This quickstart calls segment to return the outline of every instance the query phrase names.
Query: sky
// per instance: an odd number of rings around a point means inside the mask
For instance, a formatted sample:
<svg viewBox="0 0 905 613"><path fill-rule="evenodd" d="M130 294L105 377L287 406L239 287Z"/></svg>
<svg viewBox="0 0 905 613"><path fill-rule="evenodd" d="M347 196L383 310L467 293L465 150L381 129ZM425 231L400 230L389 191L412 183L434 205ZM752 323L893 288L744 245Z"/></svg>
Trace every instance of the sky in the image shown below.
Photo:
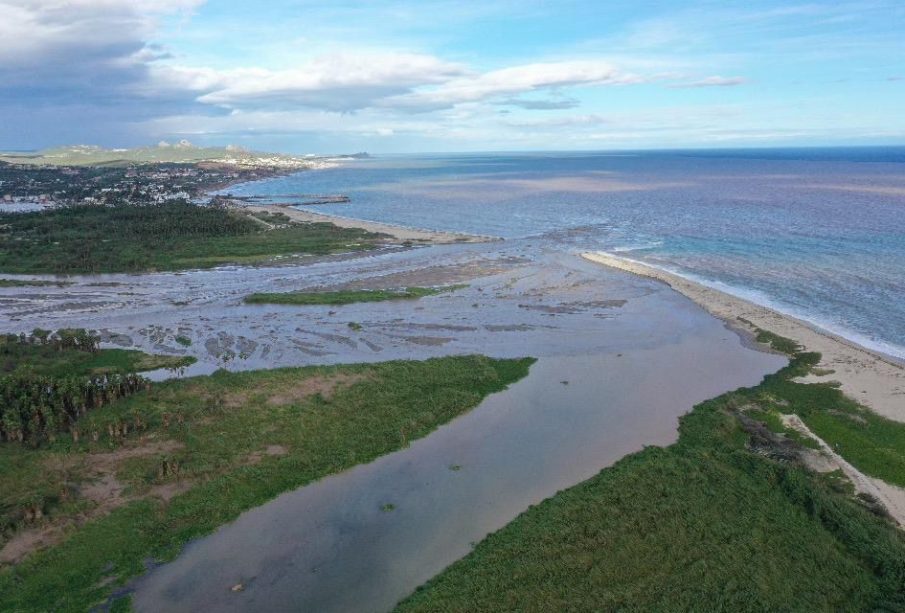
<svg viewBox="0 0 905 613"><path fill-rule="evenodd" d="M796 2L763 0L633 1L611 0L270 0L263 2L220 0L0 0L0 150L31 149L67 144L127 147L184 139L199 145L227 145L295 153L561 150L905 144L905 1L889 0Z"/></svg>

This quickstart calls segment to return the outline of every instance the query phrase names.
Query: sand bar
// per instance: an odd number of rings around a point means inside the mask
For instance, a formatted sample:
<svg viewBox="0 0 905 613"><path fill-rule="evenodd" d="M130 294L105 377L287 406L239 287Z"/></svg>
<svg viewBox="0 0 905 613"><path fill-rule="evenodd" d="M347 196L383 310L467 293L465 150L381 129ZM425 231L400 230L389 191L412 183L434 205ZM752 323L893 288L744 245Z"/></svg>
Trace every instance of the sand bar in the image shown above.
<svg viewBox="0 0 905 613"><path fill-rule="evenodd" d="M581 254L587 260L624 271L662 281L700 305L713 315L733 325L752 330L757 327L794 340L807 350L822 353L822 360L819 367L832 372L822 376L810 375L806 381L838 381L846 394L883 416L905 423L905 367L883 356L836 335L819 329L808 323L666 271L629 259L598 252Z"/></svg>
<svg viewBox="0 0 905 613"><path fill-rule="evenodd" d="M239 203L242 208L253 211L259 211L284 214L294 220L305 222L328 222L343 228L358 228L377 233L387 234L397 241L438 244L485 242L503 240L498 237L476 235L428 230L350 218L300 210L288 204L250 205Z"/></svg>

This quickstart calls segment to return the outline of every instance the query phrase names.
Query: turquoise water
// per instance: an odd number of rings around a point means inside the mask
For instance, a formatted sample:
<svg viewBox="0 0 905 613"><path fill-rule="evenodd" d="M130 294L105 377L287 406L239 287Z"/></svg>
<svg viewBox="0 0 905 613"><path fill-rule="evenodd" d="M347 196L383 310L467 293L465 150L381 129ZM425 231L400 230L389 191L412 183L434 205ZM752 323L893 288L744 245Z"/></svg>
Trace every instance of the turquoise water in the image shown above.
<svg viewBox="0 0 905 613"><path fill-rule="evenodd" d="M232 187L228 191L237 195L272 195L276 201L287 201L286 194L346 194L351 203L312 207L320 212L427 228L496 235L535 246L603 250L660 266L802 318L868 346L905 359L905 148L859 148L684 152L500 154L393 156L351 161L338 168L310 172Z"/></svg>

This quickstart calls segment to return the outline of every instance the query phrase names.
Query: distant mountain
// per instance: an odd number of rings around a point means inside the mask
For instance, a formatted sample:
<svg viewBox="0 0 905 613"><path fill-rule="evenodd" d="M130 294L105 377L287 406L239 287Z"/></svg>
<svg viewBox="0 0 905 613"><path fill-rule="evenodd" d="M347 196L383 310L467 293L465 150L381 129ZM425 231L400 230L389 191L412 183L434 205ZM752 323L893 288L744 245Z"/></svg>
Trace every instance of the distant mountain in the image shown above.
<svg viewBox="0 0 905 613"><path fill-rule="evenodd" d="M35 152L20 152L0 153L0 161L17 164L51 165L64 166L110 166L155 163L184 163L215 162L242 165L258 165L265 164L277 166L311 166L312 156L296 156L248 151L237 146L215 147L198 147L184 140L174 144L163 141L156 146L128 149L106 149L91 145L78 145L53 148Z"/></svg>

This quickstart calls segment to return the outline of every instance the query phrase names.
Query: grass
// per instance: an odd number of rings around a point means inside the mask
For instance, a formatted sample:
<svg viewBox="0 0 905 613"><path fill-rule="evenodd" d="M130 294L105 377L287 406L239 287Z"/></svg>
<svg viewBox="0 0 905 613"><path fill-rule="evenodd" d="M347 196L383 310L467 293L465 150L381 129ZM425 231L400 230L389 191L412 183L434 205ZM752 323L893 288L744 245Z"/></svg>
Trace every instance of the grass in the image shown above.
<svg viewBox="0 0 905 613"><path fill-rule="evenodd" d="M821 359L817 353L793 353L796 358L790 370L766 377L754 395L755 402L765 409L780 413L796 413L814 433L828 443L838 453L864 473L905 488L905 424L887 419L870 411L842 393L834 383L798 383L793 378L807 375ZM773 347L784 352L795 344L782 339L772 343Z"/></svg>
<svg viewBox="0 0 905 613"><path fill-rule="evenodd" d="M246 296L245 302L251 304L276 304L305 306L306 305L332 305L337 306L358 303L376 302L394 300L411 300L458 290L467 286L461 285L442 287L408 287L400 289L328 291L315 292L257 293Z"/></svg>
<svg viewBox="0 0 905 613"><path fill-rule="evenodd" d="M626 458L587 481L562 492L522 514L400 604L398 611L649 611L900 611L905 610L905 538L885 519L877 516L835 475L812 474L782 452L781 438L761 433L741 416L761 411L770 422L773 408L810 416L809 425L840 419L823 407L839 405L838 389L823 385L805 385L792 380L813 366L820 356L799 352L794 343L778 337L762 337L776 347L793 351L790 365L753 388L743 389L700 404L680 420L679 442L667 448L651 447ZM899 442L890 425L869 421L862 433L872 449ZM843 421L845 441L854 442L853 428Z"/></svg>
<svg viewBox="0 0 905 613"><path fill-rule="evenodd" d="M82 274L116 272L140 272L211 267L228 264L256 264L283 257L305 254L325 254L373 248L379 235L357 229L341 228L329 223L295 223L270 229L241 211L175 202L161 205L80 206L59 208L31 213L0 214L0 271L31 274L48 273Z"/></svg>
<svg viewBox="0 0 905 613"><path fill-rule="evenodd" d="M766 330L757 330L756 337L757 342L770 345L775 350L788 355L793 355L800 350L800 345L794 341Z"/></svg>
<svg viewBox="0 0 905 613"><path fill-rule="evenodd" d="M820 449L819 443L811 437L803 435L793 428L786 426L783 422L779 411L772 409L758 407L758 408L746 411L747 416L753 418L762 423L772 432L780 434L802 446L811 449Z"/></svg>
<svg viewBox="0 0 905 613"><path fill-rule="evenodd" d="M245 510L261 504L284 492L395 450L477 405L481 399L526 375L532 360L494 360L474 355L416 362L402 361L365 365L314 367L238 373L218 372L211 376L167 382L86 415L84 429L102 432L99 441L64 439L38 450L0 445L0 495L3 506L31 501L43 483L79 483L81 466L92 466L111 451L142 449L142 445L169 443L165 450L151 447L153 454L125 454L111 475L125 486L131 501L100 517L71 530L65 542L31 555L15 566L0 572L0 610L31 611L83 611L104 601L116 587L142 572L147 559L167 560L175 556L187 541L210 532ZM79 498L62 499L43 521L56 521L76 511ZM165 503L153 495L155 489L178 484L191 488ZM143 422L126 436L108 434L108 426L133 422L137 416ZM45 480L34 481L36 474L46 474ZM12 501L13 493L26 500Z"/></svg>
<svg viewBox="0 0 905 613"><path fill-rule="evenodd" d="M38 287L48 287L52 286L59 287L63 287L71 284L64 281L23 280L15 279L0 278L0 288Z"/></svg>
<svg viewBox="0 0 905 613"><path fill-rule="evenodd" d="M194 357L148 354L137 350L115 349L101 349L94 353L72 349L61 350L51 345L10 343L0 339L0 375L21 374L29 373L41 376L59 377L68 376L84 377L112 373L142 372L164 368L176 369L190 365L196 361Z"/></svg>

